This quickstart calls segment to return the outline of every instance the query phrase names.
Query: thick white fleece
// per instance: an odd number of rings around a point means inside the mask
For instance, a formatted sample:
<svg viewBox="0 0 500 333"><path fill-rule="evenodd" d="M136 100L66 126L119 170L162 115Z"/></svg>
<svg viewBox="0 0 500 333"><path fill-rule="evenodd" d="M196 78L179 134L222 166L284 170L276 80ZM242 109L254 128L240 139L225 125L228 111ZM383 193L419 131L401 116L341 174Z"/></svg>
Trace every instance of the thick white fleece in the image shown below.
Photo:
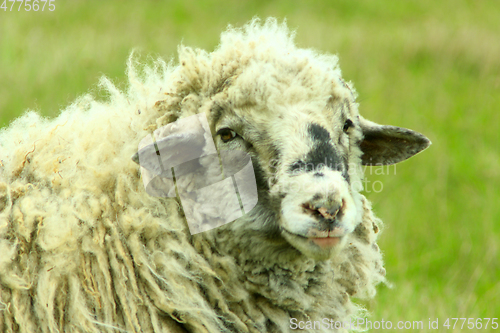
<svg viewBox="0 0 500 333"><path fill-rule="evenodd" d="M301 257L294 261L254 261L246 252L256 245L246 242L244 235L238 234L237 225L191 236L177 200L152 197L146 194L139 173L139 168L131 159L141 139L156 129L179 118L204 111L208 100L226 98L236 105L280 104L283 99L302 100L331 95L340 99L352 95L347 87L331 83L340 79L336 57L296 48L287 27L269 19L264 25L256 19L242 29L231 28L222 35L220 46L211 54L181 46L179 65L167 64L161 60L150 66L138 65L131 56L128 66L129 89L122 93L106 78L100 84L109 94L109 100L101 102L88 95L81 97L54 119L44 119L34 112L28 112L0 133L0 330L4 332L179 332L185 329L195 332L233 331L237 332L288 331L291 316L303 320L320 320L325 317L344 320L355 313L356 308L350 301L350 295L374 296L376 284L383 280L382 259L375 242L380 221L373 216L368 202L361 197L363 220L350 237L350 245L333 261L319 262ZM281 80L267 80L257 63L264 63L270 76ZM226 96L220 93L237 78L239 86L228 89Z"/></svg>

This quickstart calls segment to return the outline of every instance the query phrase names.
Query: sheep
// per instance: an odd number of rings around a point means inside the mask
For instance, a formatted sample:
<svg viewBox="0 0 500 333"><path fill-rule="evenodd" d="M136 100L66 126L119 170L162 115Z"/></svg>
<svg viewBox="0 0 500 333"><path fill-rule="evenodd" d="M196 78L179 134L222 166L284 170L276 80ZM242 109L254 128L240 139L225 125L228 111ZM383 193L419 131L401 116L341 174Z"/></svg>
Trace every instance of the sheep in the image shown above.
<svg viewBox="0 0 500 333"><path fill-rule="evenodd" d="M263 22L256 18L240 28L229 27L221 36L221 43L212 53L180 45L178 65L161 60L142 66L133 55L128 60L128 90L122 93L105 77L99 83L110 95L103 103L86 94L65 109L57 118L49 120L29 111L0 132L0 330L6 332L288 332L299 328L308 331L348 331L350 327L333 325L359 316L363 310L352 302L350 297L371 298L376 294L375 286L385 280L382 256L376 242L382 223L373 213L370 204L362 194L362 165L383 165L401 162L428 147L431 142L423 135L408 129L373 123L359 115L354 87L342 79L337 57L294 46L294 33L271 17ZM146 155L172 138L161 131L175 122L194 116L206 119L217 153L241 150L251 157L258 199L255 207L234 221L201 231L188 229L184 204L170 193L148 193L145 181L155 175ZM193 191L193 178L179 177L177 187ZM195 139L180 135L189 145ZM148 137L149 144L138 145ZM208 144L200 142L202 151Z"/></svg>

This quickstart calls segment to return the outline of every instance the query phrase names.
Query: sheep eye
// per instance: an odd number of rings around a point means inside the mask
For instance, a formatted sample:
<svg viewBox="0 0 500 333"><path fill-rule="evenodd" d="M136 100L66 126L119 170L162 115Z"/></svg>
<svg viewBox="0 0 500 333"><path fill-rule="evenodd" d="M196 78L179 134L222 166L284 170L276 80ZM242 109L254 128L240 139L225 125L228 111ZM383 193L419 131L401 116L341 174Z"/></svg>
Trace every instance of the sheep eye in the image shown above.
<svg viewBox="0 0 500 333"><path fill-rule="evenodd" d="M234 139L237 135L234 131L228 128L226 128L219 130L217 133L220 137L223 142L225 143L230 141Z"/></svg>
<svg viewBox="0 0 500 333"><path fill-rule="evenodd" d="M344 124L343 129L344 132L347 132L349 128L353 127L354 126L353 122L349 119L347 119Z"/></svg>

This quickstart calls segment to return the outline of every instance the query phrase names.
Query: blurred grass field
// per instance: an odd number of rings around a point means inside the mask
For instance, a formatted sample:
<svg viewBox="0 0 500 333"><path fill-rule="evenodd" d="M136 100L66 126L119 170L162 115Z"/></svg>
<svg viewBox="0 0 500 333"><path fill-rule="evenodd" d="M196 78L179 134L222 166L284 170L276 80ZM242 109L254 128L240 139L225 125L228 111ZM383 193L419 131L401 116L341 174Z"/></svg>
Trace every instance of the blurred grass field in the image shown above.
<svg viewBox="0 0 500 333"><path fill-rule="evenodd" d="M150 56L175 57L178 43L212 50L217 45L220 32L230 23L239 26L255 16L286 18L289 26L297 31L297 41L300 46L338 54L344 78L353 82L359 94L360 112L373 121L412 128L427 135L433 142L429 150L388 170L366 170L369 183L367 196L373 202L374 210L386 224L379 244L385 255L387 278L394 287L380 286L377 298L364 304L371 313L371 321L423 321L425 330L404 330L428 332L429 318L433 321L439 318L440 329L432 332L499 331L490 329L445 329L442 325L446 318L500 318L500 115L500 5L496 0L391 1L387 0L233 1L194 0L152 1L56 1L56 11L32 12L0 10L0 128L28 109L34 109L51 118L78 96L89 91L101 97L97 84L100 75L106 75L121 87L125 87L125 61L133 48L146 60Z"/></svg>

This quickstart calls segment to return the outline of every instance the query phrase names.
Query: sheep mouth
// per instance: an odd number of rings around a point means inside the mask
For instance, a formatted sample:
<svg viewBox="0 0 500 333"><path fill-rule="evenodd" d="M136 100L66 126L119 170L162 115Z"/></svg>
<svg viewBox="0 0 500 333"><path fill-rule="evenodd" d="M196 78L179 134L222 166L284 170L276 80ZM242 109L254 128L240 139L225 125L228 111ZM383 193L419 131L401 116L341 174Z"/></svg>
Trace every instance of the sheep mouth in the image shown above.
<svg viewBox="0 0 500 333"><path fill-rule="evenodd" d="M345 236L345 233L340 234L337 230L320 232L314 230L310 230L307 235L301 235L290 232L284 228L283 230L286 234L293 239L299 242L306 242L310 244L314 244L318 246L322 249L327 249L335 247L339 245L342 241Z"/></svg>
<svg viewBox="0 0 500 333"><path fill-rule="evenodd" d="M307 238L317 245L322 248L326 248L338 246L337 245L341 242L342 238L343 237L327 237L323 238Z"/></svg>
<svg viewBox="0 0 500 333"><path fill-rule="evenodd" d="M337 226L332 229L326 230L321 231L315 228L313 228L309 229L309 230L305 236L306 237L310 239L317 238L339 238L345 236L348 232L342 227Z"/></svg>
<svg viewBox="0 0 500 333"><path fill-rule="evenodd" d="M344 233L336 230L332 230L330 231L326 231L318 233L316 233L309 231L307 239L311 241L315 244L322 248L325 248L337 246L341 241L344 236ZM314 236L310 235L314 233Z"/></svg>

